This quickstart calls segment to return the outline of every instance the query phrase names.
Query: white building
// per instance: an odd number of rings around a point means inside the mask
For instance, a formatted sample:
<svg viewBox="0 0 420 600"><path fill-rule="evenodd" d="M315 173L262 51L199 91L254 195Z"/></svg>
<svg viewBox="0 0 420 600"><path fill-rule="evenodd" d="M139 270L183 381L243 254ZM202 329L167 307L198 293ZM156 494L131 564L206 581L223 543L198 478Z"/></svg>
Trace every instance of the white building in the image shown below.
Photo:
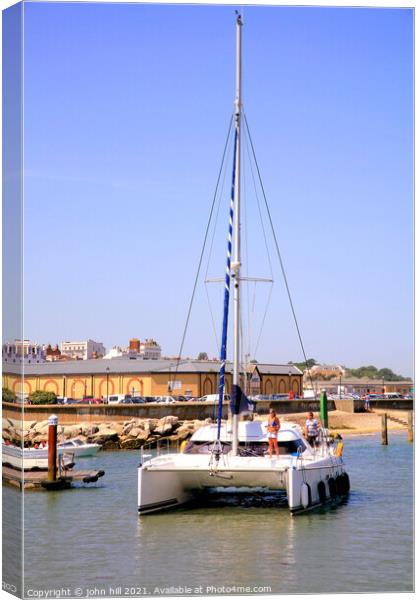
<svg viewBox="0 0 420 600"><path fill-rule="evenodd" d="M46 352L44 346L36 343L33 343L28 340L16 340L13 342L9 342L2 345L2 354L3 362L8 363L26 363L24 364L41 363L46 362Z"/></svg>
<svg viewBox="0 0 420 600"><path fill-rule="evenodd" d="M147 339L140 343L140 356L146 359L151 359L156 360L161 358L161 348L159 344L155 340L151 339Z"/></svg>
<svg viewBox="0 0 420 600"><path fill-rule="evenodd" d="M121 358L119 357L127 356L129 352L123 350L120 346L115 346L105 354L103 358L106 359Z"/></svg>
<svg viewBox="0 0 420 600"><path fill-rule="evenodd" d="M101 342L96 342L90 339L85 341L65 341L60 344L62 354L69 356L74 359L85 360L95 358L102 358L106 355L106 350L104 346Z"/></svg>

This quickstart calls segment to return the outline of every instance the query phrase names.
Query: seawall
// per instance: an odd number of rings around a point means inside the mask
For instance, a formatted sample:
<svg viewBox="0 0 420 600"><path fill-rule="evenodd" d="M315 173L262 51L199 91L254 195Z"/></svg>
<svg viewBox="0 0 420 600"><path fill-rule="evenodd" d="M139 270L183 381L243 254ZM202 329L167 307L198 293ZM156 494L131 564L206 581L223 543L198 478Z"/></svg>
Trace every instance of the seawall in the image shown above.
<svg viewBox="0 0 420 600"><path fill-rule="evenodd" d="M170 415L176 416L181 420L203 420L207 418L215 418L217 414L217 408L213 403L199 402L179 402L172 404L151 403L135 405L126 404L100 405L24 405L24 411L21 404L3 402L3 417L8 417L14 419L22 418L26 421L42 421L46 419L53 413L57 415L61 424L75 424L81 422L123 422L133 418L147 419L152 418L158 419ZM314 400L299 399L292 400L257 401L256 405L257 414L262 415L267 414L270 408L274 408L279 414L287 414L312 411L319 412L319 402ZM229 407L226 401L223 406L223 419L228 417ZM335 404L333 400L328 400L328 410L335 410Z"/></svg>
<svg viewBox="0 0 420 600"><path fill-rule="evenodd" d="M181 420L203 420L207 418L216 418L217 408L213 403L199 402L179 402L172 404L149 403L136 405L123 404L105 405L24 405L24 411L21 404L3 402L3 416L15 419L22 418L26 421L41 421L47 419L49 415L53 413L57 415L61 424L75 424L81 422L123 422L133 418L147 419L152 418L158 419L170 415L176 416ZM319 412L319 401L307 399L291 400L258 401L256 404L257 414L262 415L267 414L270 408L274 408L279 414L303 413L308 411ZM413 400L387 400L383 399L371 401L370 406L374 408L393 410L413 410ZM328 410L339 410L351 413L364 411L363 401L339 400L328 400ZM226 401L223 406L223 419L228 417L229 407Z"/></svg>

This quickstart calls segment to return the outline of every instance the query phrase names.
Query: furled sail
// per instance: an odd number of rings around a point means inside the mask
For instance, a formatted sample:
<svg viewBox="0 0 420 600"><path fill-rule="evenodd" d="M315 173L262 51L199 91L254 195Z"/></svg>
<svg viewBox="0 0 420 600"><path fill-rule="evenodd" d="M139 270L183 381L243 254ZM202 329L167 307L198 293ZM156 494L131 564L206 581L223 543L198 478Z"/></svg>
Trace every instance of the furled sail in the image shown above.
<svg viewBox="0 0 420 600"><path fill-rule="evenodd" d="M220 435L222 415L222 411L225 383L225 374L227 350L227 338L228 328L229 306L230 294L231 272L232 239L233 233L234 201L235 189L236 163L237 141L237 131L235 131L234 146L233 167L229 216L228 242L227 245L227 261L225 281L224 306L220 358L221 364L219 382L219 390L218 413L217 421L218 425L217 432L217 440L220 440Z"/></svg>

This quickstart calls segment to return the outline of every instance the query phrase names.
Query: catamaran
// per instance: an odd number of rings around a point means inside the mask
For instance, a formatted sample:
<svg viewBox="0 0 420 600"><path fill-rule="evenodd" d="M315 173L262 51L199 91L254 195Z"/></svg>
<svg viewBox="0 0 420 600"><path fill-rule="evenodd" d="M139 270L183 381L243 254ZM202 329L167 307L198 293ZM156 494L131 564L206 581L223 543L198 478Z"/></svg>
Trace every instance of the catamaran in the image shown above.
<svg viewBox="0 0 420 600"><path fill-rule="evenodd" d="M241 282L247 279L241 277L240 211L241 133L243 118L241 79L242 20L239 14L236 20L236 88L234 118L233 169L230 203L227 261L224 292L224 308L220 360L219 395L217 423L204 426L196 432L181 453L173 453L157 456L140 464L138 468L138 511L142 515L184 505L191 501L196 501L207 491L245 490L250 491L286 491L288 505L292 515L344 497L351 488L342 457L341 442L336 446L326 428L321 428L317 446L313 448L305 438L299 425L283 422L277 435L279 454L271 457L266 453L268 437L265 423L255 420L240 420L240 415L250 411L250 404L242 388L243 376L241 372L240 331ZM228 422L222 421L222 410L225 388L225 375L230 294L233 283L233 368L230 407L232 419Z"/></svg>

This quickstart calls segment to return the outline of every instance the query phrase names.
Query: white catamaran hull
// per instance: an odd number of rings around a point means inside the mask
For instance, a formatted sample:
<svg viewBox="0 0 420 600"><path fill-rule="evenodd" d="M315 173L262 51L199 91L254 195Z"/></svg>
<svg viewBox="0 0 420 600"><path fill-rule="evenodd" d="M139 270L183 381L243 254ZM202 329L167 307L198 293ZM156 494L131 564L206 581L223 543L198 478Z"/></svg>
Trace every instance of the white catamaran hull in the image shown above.
<svg viewBox="0 0 420 600"><path fill-rule="evenodd" d="M316 459L281 458L224 456L220 460L218 467L211 468L208 455L195 455L175 454L156 458L140 467L138 471L138 510L141 515L179 506L188 502L207 489L213 488L263 488L267 490L286 490L290 511L294 512L308 508L306 485L310 488L310 506L313 507L331 498L330 487L334 493L334 485L327 483L330 478L336 479L345 472L342 458L329 456ZM319 487L320 481L324 483L325 497Z"/></svg>

